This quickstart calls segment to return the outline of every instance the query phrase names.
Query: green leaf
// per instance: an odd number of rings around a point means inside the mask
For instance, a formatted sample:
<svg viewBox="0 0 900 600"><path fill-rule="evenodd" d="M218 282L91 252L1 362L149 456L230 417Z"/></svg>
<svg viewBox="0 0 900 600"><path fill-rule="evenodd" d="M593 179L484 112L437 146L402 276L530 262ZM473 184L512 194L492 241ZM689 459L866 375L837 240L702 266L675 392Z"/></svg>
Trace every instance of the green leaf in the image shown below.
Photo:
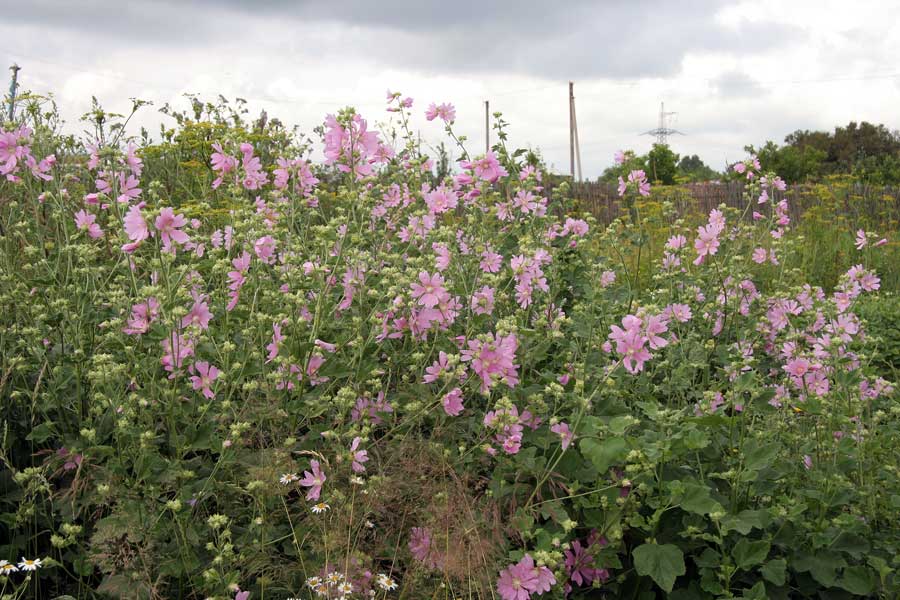
<svg viewBox="0 0 900 600"><path fill-rule="evenodd" d="M743 600L767 600L768 598L764 582L759 581L750 589L746 591L743 595Z"/></svg>
<svg viewBox="0 0 900 600"><path fill-rule="evenodd" d="M541 516L545 519L552 519L556 524L561 524L569 520L569 516L560 501L553 501L551 502L546 502L541 505Z"/></svg>
<svg viewBox="0 0 900 600"><path fill-rule="evenodd" d="M669 594L672 590L677 577L685 574L686 570L682 551L677 546L670 544L661 545L655 544L643 544L633 550L634 563L638 574L642 576L650 576L657 585Z"/></svg>
<svg viewBox="0 0 900 600"><path fill-rule="evenodd" d="M741 538L732 551L732 555L738 568L746 570L754 566L763 562L768 554L770 547L769 542L764 540L750 542L747 538Z"/></svg>
<svg viewBox="0 0 900 600"><path fill-rule="evenodd" d="M837 552L822 551L812 555L801 556L792 562L792 567L798 572L809 571L816 581L826 586L833 586L837 578L837 570L842 567L846 567L846 562Z"/></svg>
<svg viewBox="0 0 900 600"><path fill-rule="evenodd" d="M609 423L610 432L614 435L619 436L623 435L634 420L632 416L620 416L612 419Z"/></svg>
<svg viewBox="0 0 900 600"><path fill-rule="evenodd" d="M94 569L93 564L89 560L84 557L77 557L73 562L73 567L75 572L79 575L85 577L89 576L93 573Z"/></svg>
<svg viewBox="0 0 900 600"><path fill-rule="evenodd" d="M868 541L861 536L846 531L840 533L832 544L830 544L829 549L835 551L842 551L847 553L855 558L859 558L864 554L868 552L870 547Z"/></svg>
<svg viewBox="0 0 900 600"><path fill-rule="evenodd" d="M26 436L25 440L32 441L37 444L41 444L54 435L53 424L48 422L49 423L42 423L33 428L30 433Z"/></svg>
<svg viewBox="0 0 900 600"><path fill-rule="evenodd" d="M627 444L624 438L617 437L600 441L589 439L583 439L580 443L580 448L583 455L594 464L594 465L601 473L605 473L612 465L621 463L627 454L628 449Z"/></svg>
<svg viewBox="0 0 900 600"><path fill-rule="evenodd" d="M736 515L728 515L722 519L723 527L728 531L732 530L737 531L743 535L747 535L753 528L764 529L769 522L769 516L767 512L763 510L744 510Z"/></svg>
<svg viewBox="0 0 900 600"><path fill-rule="evenodd" d="M705 485L690 483L684 485L684 495L680 505L683 510L701 515L707 515L713 512L724 512L722 505L710 497L710 489Z"/></svg>
<svg viewBox="0 0 900 600"><path fill-rule="evenodd" d="M745 454L744 461L745 468L749 470L758 471L771 465L780 449L780 445L776 443L767 443L751 449Z"/></svg>
<svg viewBox="0 0 900 600"><path fill-rule="evenodd" d="M694 556L694 561L698 567L717 568L721 563L721 555L714 549L707 547L700 556Z"/></svg>
<svg viewBox="0 0 900 600"><path fill-rule="evenodd" d="M701 570L701 588L705 591L711 594L719 595L724 594L725 591L718 579L716 575L716 569L705 568Z"/></svg>
<svg viewBox="0 0 900 600"><path fill-rule="evenodd" d="M780 586L784 584L786 579L786 561L783 559L776 559L767 562L761 569L761 572L764 578L774 584Z"/></svg>
<svg viewBox="0 0 900 600"><path fill-rule="evenodd" d="M870 570L863 566L852 566L844 569L842 578L838 581L837 585L842 588L856 595L865 596L871 594L875 587L876 582L874 575Z"/></svg>
<svg viewBox="0 0 900 600"><path fill-rule="evenodd" d="M879 576L883 578L887 577L893 570L883 558L874 555L868 557L867 560L868 564L874 568L878 572Z"/></svg>
<svg viewBox="0 0 900 600"><path fill-rule="evenodd" d="M697 450L702 449L709 445L710 441L708 436L702 431L698 429L690 429L684 437L685 447L691 450Z"/></svg>

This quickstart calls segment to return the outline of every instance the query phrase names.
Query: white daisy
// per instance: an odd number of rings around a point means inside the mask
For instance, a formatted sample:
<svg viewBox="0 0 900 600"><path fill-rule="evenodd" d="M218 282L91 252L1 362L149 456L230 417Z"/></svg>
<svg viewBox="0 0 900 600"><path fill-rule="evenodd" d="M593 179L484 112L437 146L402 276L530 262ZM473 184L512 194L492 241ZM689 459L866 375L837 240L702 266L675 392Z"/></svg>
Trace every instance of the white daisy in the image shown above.
<svg viewBox="0 0 900 600"><path fill-rule="evenodd" d="M330 509L330 507L326 502L321 502L316 504L311 507L311 511L316 514L320 514Z"/></svg>
<svg viewBox="0 0 900 600"><path fill-rule="evenodd" d="M393 590L397 588L397 583L391 578L385 574L379 574L376 579L377 584L384 590L387 591Z"/></svg>
<svg viewBox="0 0 900 600"><path fill-rule="evenodd" d="M306 582L310 588L316 588L322 584L322 578L317 576L313 576L308 578Z"/></svg>
<svg viewBox="0 0 900 600"><path fill-rule="evenodd" d="M23 557L21 562L18 565L19 569L26 571L35 571L42 566L42 562L40 558L31 560Z"/></svg>
<svg viewBox="0 0 900 600"><path fill-rule="evenodd" d="M344 580L344 575L336 571L329 573L326 577L326 582L330 585L334 585L339 583Z"/></svg>
<svg viewBox="0 0 900 600"><path fill-rule="evenodd" d="M13 564L6 560L0 560L0 575L7 575L14 572L18 571L17 567Z"/></svg>
<svg viewBox="0 0 900 600"><path fill-rule="evenodd" d="M349 582L342 582L337 587L337 591L342 594L350 594L353 590L353 585Z"/></svg>
<svg viewBox="0 0 900 600"><path fill-rule="evenodd" d="M279 480L280 483L284 485L289 485L297 481L300 479L298 475L293 473L286 473L288 474L283 474Z"/></svg>

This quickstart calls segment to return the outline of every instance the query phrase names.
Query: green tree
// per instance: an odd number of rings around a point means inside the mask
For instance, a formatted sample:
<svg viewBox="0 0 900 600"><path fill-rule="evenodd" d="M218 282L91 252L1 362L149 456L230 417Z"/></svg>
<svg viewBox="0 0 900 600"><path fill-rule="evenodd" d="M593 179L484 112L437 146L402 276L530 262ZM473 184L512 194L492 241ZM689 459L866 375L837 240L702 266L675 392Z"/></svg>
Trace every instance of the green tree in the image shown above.
<svg viewBox="0 0 900 600"><path fill-rule="evenodd" d="M646 156L640 156L631 150L623 151L623 160L621 164L615 164L607 168L599 178L601 182L615 183L621 175L624 179L632 170L647 170L647 160Z"/></svg>
<svg viewBox="0 0 900 600"><path fill-rule="evenodd" d="M827 155L826 151L813 144L799 146L787 145L780 147L772 141L768 141L761 147L756 149L753 145L745 146L745 151L758 157L763 170L777 172L787 183L797 183L819 179L825 174L825 162Z"/></svg>
<svg viewBox="0 0 900 600"><path fill-rule="evenodd" d="M646 171L648 179L653 182L661 183L665 185L671 185L675 183L678 170L679 155L675 154L668 145L662 144L654 144L651 150L647 155L646 164L647 166Z"/></svg>
<svg viewBox="0 0 900 600"><path fill-rule="evenodd" d="M798 130L786 136L784 146L769 148L770 141L760 151L761 162L766 148L770 150L768 159L770 167L777 170L789 181L800 181L819 178L835 174L852 174L864 181L877 184L900 184L900 132L892 131L882 124L877 125L864 121L859 123L851 121L847 126L835 128L834 133L820 131Z"/></svg>
<svg viewBox="0 0 900 600"><path fill-rule="evenodd" d="M686 155L682 157L677 166L677 180L685 182L694 182L714 180L720 178L722 175L707 165L696 155Z"/></svg>

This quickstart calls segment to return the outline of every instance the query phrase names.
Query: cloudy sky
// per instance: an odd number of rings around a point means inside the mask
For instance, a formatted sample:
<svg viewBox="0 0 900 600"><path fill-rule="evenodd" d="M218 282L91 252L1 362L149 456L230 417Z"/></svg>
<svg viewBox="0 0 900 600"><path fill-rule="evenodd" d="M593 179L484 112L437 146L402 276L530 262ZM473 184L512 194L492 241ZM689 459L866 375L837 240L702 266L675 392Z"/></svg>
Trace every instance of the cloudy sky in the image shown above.
<svg viewBox="0 0 900 600"><path fill-rule="evenodd" d="M776 140L797 129L829 129L852 120L869 120L900 129L900 4L895 0L762 0L729 2L710 0L562 0L458 0L449 3L426 0L29 0L25 2L0 1L4 16L0 28L0 58L21 65L20 86L38 92L53 91L72 131L94 94L107 109L128 110L131 96L185 107L184 92L246 98L254 115L260 109L309 131L340 106L354 105L372 122L383 120L386 88L415 97L416 127L426 142L438 142L442 128L421 115L428 103L450 101L457 107L457 126L476 150L484 147L484 99L510 123L510 141L514 146L538 148L557 170L568 171L568 81L574 81L584 174L594 177L610 164L618 147L646 151L654 139L640 133L656 127L660 103L676 113L670 125L687 134L670 139L675 152L698 155L716 169L742 156L744 144ZM144 109L137 122L154 130L167 119L152 107Z"/></svg>

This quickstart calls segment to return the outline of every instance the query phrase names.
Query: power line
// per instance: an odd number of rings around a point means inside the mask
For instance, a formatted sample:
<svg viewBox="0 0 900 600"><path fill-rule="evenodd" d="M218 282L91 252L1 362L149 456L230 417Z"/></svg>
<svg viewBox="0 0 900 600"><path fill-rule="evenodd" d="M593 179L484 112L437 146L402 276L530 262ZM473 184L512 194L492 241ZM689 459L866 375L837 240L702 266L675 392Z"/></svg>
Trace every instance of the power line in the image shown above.
<svg viewBox="0 0 900 600"><path fill-rule="evenodd" d="M874 74L838 76L813 79L794 79L741 82L745 87L766 87L782 85L797 85L808 84L831 83L852 81L881 80L900 78L900 72L890 72ZM621 87L634 87L644 82L662 81L672 83L672 79L661 79L648 78L639 80L625 81L605 81L600 85L609 85ZM711 84L721 83L719 77L676 77L673 81L701 82ZM585 96L605 96L603 92L590 92L581 94Z"/></svg>

